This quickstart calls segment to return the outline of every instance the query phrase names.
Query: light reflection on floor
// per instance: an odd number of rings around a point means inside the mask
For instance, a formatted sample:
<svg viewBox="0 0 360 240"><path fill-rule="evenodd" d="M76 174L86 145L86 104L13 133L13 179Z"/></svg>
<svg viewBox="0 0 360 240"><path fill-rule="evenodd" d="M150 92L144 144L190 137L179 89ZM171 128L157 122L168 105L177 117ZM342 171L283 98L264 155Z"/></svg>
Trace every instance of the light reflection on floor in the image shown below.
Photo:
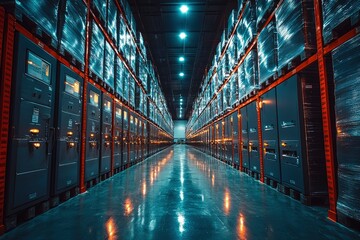
<svg viewBox="0 0 360 240"><path fill-rule="evenodd" d="M185 145L178 145L168 149L92 188L85 194L78 196L40 216L22 225L5 235L2 239L200 239L338 239L359 239L360 235L326 219L326 209L307 207L258 182L246 175L213 158Z"/></svg>

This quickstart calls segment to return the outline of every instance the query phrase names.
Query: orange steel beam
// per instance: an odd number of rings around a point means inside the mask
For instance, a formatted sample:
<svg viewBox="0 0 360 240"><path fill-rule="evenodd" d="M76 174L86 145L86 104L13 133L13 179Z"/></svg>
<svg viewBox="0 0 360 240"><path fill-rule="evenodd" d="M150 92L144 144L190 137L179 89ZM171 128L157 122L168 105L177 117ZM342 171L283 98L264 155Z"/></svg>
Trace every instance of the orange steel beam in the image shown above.
<svg viewBox="0 0 360 240"><path fill-rule="evenodd" d="M325 55L329 53L334 49L336 48L350 39L354 37L358 34L359 34L360 30L359 28L354 28L342 36L332 42L326 46L325 46L323 51Z"/></svg>
<svg viewBox="0 0 360 240"><path fill-rule="evenodd" d="M2 73L0 87L1 92L0 97L0 110L1 114L0 123L0 234L5 233L4 216L5 197L6 175L6 170L7 156L8 144L10 116L11 100L11 90L12 80L14 49L15 31L15 18L11 15L7 14L7 15L4 39L5 40L4 44L3 59L1 67L2 69ZM5 14L1 16L5 19Z"/></svg>
<svg viewBox="0 0 360 240"><path fill-rule="evenodd" d="M257 114L257 120L258 126L257 124L258 130L258 143L259 143L258 147L260 162L260 181L264 183L264 154L263 147L262 132L262 128L261 109L262 105L261 101L260 96L257 96L256 106Z"/></svg>
<svg viewBox="0 0 360 240"><path fill-rule="evenodd" d="M240 161L239 165L239 169L242 173L244 171L243 166L242 168L243 164L243 153L242 155L243 150L241 149L243 149L242 132L242 115L240 113L240 109L239 107L238 116L238 121L239 121L238 125L239 129L238 128L239 142L239 157L240 157L239 161Z"/></svg>
<svg viewBox="0 0 360 240"><path fill-rule="evenodd" d="M0 7L0 67L2 63L2 50L3 46L4 32L5 28L4 30L5 22L5 12L4 8Z"/></svg>
<svg viewBox="0 0 360 240"><path fill-rule="evenodd" d="M83 193L86 191L85 174L86 149L86 142L87 120L87 93L88 85L89 77L88 79L89 71L89 60L90 38L90 13L91 12L87 11L86 24L86 31L85 54L85 80L83 86L83 90L82 119L81 138L80 171L80 192ZM87 8L89 9L90 5L90 0L87 0L86 3Z"/></svg>
<svg viewBox="0 0 360 240"><path fill-rule="evenodd" d="M329 96L329 91L326 67L324 56L323 41L322 31L321 6L321 0L314 0L316 33L318 64L319 72L320 86L320 90L322 109L323 130L324 136L324 143L326 164L327 174L328 192L329 196L329 203L328 218L333 221L337 221L337 211L336 207L337 199L337 191L335 169L334 142L332 131L331 106Z"/></svg>
<svg viewBox="0 0 360 240"><path fill-rule="evenodd" d="M241 169L241 164L240 166L241 161L240 163L241 155L240 157L241 153L240 150L241 140L240 136L241 136L240 134L241 130L240 119L241 121L239 111L237 108L238 127L238 149L239 165L239 169Z"/></svg>

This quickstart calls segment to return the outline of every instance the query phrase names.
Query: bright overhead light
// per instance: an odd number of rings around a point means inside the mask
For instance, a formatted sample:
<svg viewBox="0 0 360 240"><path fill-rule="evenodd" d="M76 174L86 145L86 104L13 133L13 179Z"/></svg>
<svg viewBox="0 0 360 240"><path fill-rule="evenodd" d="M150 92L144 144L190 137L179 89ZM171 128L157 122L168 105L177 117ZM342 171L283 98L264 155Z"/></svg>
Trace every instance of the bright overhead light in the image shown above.
<svg viewBox="0 0 360 240"><path fill-rule="evenodd" d="M186 33L182 32L179 34L179 36L181 39L185 39L187 37Z"/></svg>
<svg viewBox="0 0 360 240"><path fill-rule="evenodd" d="M180 11L183 13L187 13L189 9L187 5L183 5L180 7Z"/></svg>
<svg viewBox="0 0 360 240"><path fill-rule="evenodd" d="M182 62L186 61L185 60L185 58L181 56L180 58L179 56L179 61Z"/></svg>
<svg viewBox="0 0 360 240"><path fill-rule="evenodd" d="M184 73L182 72L180 72L179 75L180 77L184 77Z"/></svg>
<svg viewBox="0 0 360 240"><path fill-rule="evenodd" d="M183 99L181 97L180 102L183 102Z"/></svg>

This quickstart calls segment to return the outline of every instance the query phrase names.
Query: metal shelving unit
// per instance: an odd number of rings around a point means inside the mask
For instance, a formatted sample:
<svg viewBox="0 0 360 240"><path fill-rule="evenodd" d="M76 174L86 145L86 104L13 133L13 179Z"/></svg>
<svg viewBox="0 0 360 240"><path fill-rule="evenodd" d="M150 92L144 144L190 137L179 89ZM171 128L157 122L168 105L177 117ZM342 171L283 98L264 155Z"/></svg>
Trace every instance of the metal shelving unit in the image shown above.
<svg viewBox="0 0 360 240"><path fill-rule="evenodd" d="M90 84L95 86L112 99L112 121L114 124L115 118L115 105L120 105L130 113L134 114L145 125L147 133L143 134L150 138L150 129L156 131L160 137L153 143L160 147L166 145L167 142L172 142L173 135L172 128L173 124L168 111L166 105L162 103L161 109L149 95L146 88L140 80L133 69L125 58L123 54L117 47L101 20L97 17L91 4L91 0L83 0L87 9L86 23L85 56L85 64L84 69L80 69L77 65L69 61L55 49L45 40L29 31L27 25L17 21L11 13L6 13L4 8L0 7L0 41L1 85L1 127L0 131L1 135L0 178L0 234L5 231L4 218L6 167L9 135L8 131L11 105L10 101L11 97L11 92L13 65L15 33L18 32L25 36L52 56L60 63L69 68L84 80L82 91L82 96L84 100L82 105L81 136L80 169L80 182L79 184L80 192L86 192L85 171L85 158L87 115L87 100L88 85ZM110 45L115 54L123 63L132 79L140 89L149 101L153 102L158 112L159 116L162 120L155 123L154 120L149 118L146 112L143 113L136 111L134 107L129 105L113 92L109 90L103 82L89 76L90 32L91 32L90 25L91 21L99 27L106 40ZM136 46L136 50L138 54L142 59L147 61L146 56L141 51L139 47L124 10L118 1L115 1L117 7L116 11L120 13L125 20L127 30L130 32L131 39ZM114 141L112 141L112 150L111 171L110 176L114 175ZM112 129L112 136L114 136L114 126ZM150 144L150 140L145 142Z"/></svg>
<svg viewBox="0 0 360 240"><path fill-rule="evenodd" d="M231 110L213 118L207 123L202 123L201 119L205 111L215 100L226 84L230 81L231 77L238 69L243 64L244 60L251 50L257 47L258 36L261 31L274 19L275 13L284 1L280 0L274 10L268 15L267 19L258 31L256 36L251 42L244 54L232 68L233 69L213 95L197 116L194 111L187 126L187 139L191 141L193 138L195 143L199 143L198 138L214 126L221 123L224 119L254 101L258 105L262 104L260 96L273 89L296 74L306 69L311 65L316 64L318 68L320 85L321 90L320 95L321 99L323 131L326 165L329 201L329 205L328 218L337 222L336 204L337 198L336 173L336 158L334 154L334 142L335 136L333 136L334 120L332 117L332 107L329 96L329 84L327 74L327 67L325 59L330 52L358 34L358 28L354 27L351 30L335 39L328 44L324 46L322 27L322 0L314 0L315 25L316 43L317 51L292 69L269 84L253 92L253 94L245 97ZM232 38L234 37L236 28L239 24L243 16L244 11L244 7L247 1L244 1L236 22L226 45L221 52L220 59L224 56ZM259 149L263 148L261 125L261 112L258 107L257 113L258 115L258 123ZM260 151L260 180L264 183L264 160L263 151ZM216 65L214 70L208 81L202 82L205 90L213 80L216 70ZM204 96L203 91L198 98L200 102ZM242 158L240 155L240 160L242 163Z"/></svg>

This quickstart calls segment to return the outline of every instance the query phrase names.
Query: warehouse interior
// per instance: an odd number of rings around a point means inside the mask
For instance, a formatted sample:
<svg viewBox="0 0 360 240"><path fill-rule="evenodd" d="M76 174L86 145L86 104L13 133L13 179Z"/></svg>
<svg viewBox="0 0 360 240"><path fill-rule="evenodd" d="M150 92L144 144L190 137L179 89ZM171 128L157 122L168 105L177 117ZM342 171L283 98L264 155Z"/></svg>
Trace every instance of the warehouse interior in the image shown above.
<svg viewBox="0 0 360 240"><path fill-rule="evenodd" d="M157 0L1 0L0 8L0 239L314 239L360 239L360 175L359 148L360 108L358 104L360 76L360 3L356 0L191 0L179 1Z"/></svg>

